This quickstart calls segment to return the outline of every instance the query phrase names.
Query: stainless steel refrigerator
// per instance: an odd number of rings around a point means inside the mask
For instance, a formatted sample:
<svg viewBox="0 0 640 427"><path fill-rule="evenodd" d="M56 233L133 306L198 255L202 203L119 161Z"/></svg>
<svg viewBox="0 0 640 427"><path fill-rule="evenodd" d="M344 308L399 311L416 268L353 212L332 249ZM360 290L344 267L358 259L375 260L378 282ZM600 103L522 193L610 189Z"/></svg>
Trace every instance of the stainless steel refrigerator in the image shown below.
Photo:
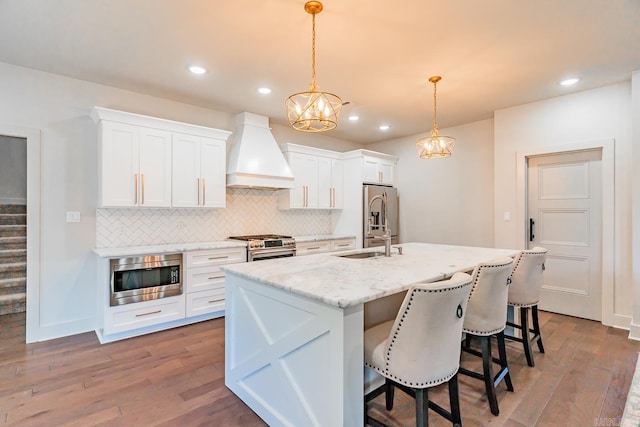
<svg viewBox="0 0 640 427"><path fill-rule="evenodd" d="M392 238L391 243L395 244L399 243L399 236L398 221L399 215L397 189L392 187L376 185L363 185L363 192L364 213L363 224L363 247L367 247L380 246L384 245L384 241L379 239L374 238L385 234L385 227L389 228Z"/></svg>

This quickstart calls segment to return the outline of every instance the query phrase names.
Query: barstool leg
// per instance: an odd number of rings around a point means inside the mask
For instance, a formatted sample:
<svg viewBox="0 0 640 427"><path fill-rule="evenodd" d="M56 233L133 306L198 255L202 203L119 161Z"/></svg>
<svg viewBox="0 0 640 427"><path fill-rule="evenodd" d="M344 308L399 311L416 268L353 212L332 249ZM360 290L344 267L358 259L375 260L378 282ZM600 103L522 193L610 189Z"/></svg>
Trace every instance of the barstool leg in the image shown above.
<svg viewBox="0 0 640 427"><path fill-rule="evenodd" d="M394 401L394 393L395 389L392 382L390 380L386 379L385 380L385 395L386 409L390 411L391 410L393 409Z"/></svg>
<svg viewBox="0 0 640 427"><path fill-rule="evenodd" d="M527 362L528 366L532 367L536 366L533 357L533 353L531 347L531 342L529 326L528 317L528 307L521 307L520 310L521 323L522 341Z"/></svg>
<svg viewBox="0 0 640 427"><path fill-rule="evenodd" d="M415 389L416 407L416 427L428 427L428 389Z"/></svg>
<svg viewBox="0 0 640 427"><path fill-rule="evenodd" d="M483 370L485 387L492 415L499 415L499 411L496 393L493 380L493 373L492 364L493 362L491 352L491 336L480 336L481 344L481 350L483 362Z"/></svg>
<svg viewBox="0 0 640 427"><path fill-rule="evenodd" d="M501 370L506 370L506 373L504 377L505 383L508 391L514 391L508 368L508 364L507 360L506 351L505 338L504 331L497 334L497 338L499 355Z"/></svg>
<svg viewBox="0 0 640 427"><path fill-rule="evenodd" d="M458 382L457 373L448 381L449 396L451 413L452 417L452 424L455 426L461 426L462 424L460 412L459 397Z"/></svg>
<svg viewBox="0 0 640 427"><path fill-rule="evenodd" d="M541 336L538 317L538 309L537 305L533 305L535 306L532 306L532 316L533 328L535 336L537 336L537 342L538 348L541 353L545 353L544 349Z"/></svg>

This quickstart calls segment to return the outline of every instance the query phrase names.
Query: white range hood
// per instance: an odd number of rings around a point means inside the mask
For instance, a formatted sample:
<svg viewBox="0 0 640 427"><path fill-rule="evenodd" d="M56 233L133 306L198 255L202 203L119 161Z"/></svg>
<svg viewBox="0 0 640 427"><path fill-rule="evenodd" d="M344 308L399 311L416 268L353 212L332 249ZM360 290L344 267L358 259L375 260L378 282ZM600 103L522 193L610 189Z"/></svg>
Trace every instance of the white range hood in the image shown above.
<svg viewBox="0 0 640 427"><path fill-rule="evenodd" d="M244 188L279 189L294 188L294 177L288 164L269 128L269 121L267 117L245 112L236 115L236 127L228 142L229 143L227 169L227 187Z"/></svg>

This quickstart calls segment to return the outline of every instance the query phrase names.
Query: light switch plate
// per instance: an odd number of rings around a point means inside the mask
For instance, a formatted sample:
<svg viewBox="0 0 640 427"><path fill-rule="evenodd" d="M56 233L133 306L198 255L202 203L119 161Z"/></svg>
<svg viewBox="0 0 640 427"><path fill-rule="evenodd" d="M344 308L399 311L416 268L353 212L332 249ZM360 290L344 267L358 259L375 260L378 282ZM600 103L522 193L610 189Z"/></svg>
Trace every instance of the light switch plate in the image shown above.
<svg viewBox="0 0 640 427"><path fill-rule="evenodd" d="M66 222L69 223L76 223L80 222L81 218L81 216L80 212L76 211L67 211L66 214Z"/></svg>
<svg viewBox="0 0 640 427"><path fill-rule="evenodd" d="M505 211L504 214L504 221L511 221L511 212L509 211Z"/></svg>

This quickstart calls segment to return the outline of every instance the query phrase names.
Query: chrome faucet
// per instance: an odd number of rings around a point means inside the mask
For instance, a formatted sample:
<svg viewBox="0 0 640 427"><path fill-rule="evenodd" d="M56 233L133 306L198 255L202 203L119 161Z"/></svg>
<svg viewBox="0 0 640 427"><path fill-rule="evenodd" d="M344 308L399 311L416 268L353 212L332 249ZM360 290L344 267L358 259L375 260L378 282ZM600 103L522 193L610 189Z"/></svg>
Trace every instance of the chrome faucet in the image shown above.
<svg viewBox="0 0 640 427"><path fill-rule="evenodd" d="M385 246L385 257L391 257L391 231L388 225L387 214L387 193L385 192L381 195L377 195L372 198L369 203L368 210L370 213L373 204L378 198L381 202L382 218L380 224L373 224L373 217L369 215L368 222L368 235L372 237L372 229L381 229L385 232L380 236L373 236L373 240L384 240Z"/></svg>

